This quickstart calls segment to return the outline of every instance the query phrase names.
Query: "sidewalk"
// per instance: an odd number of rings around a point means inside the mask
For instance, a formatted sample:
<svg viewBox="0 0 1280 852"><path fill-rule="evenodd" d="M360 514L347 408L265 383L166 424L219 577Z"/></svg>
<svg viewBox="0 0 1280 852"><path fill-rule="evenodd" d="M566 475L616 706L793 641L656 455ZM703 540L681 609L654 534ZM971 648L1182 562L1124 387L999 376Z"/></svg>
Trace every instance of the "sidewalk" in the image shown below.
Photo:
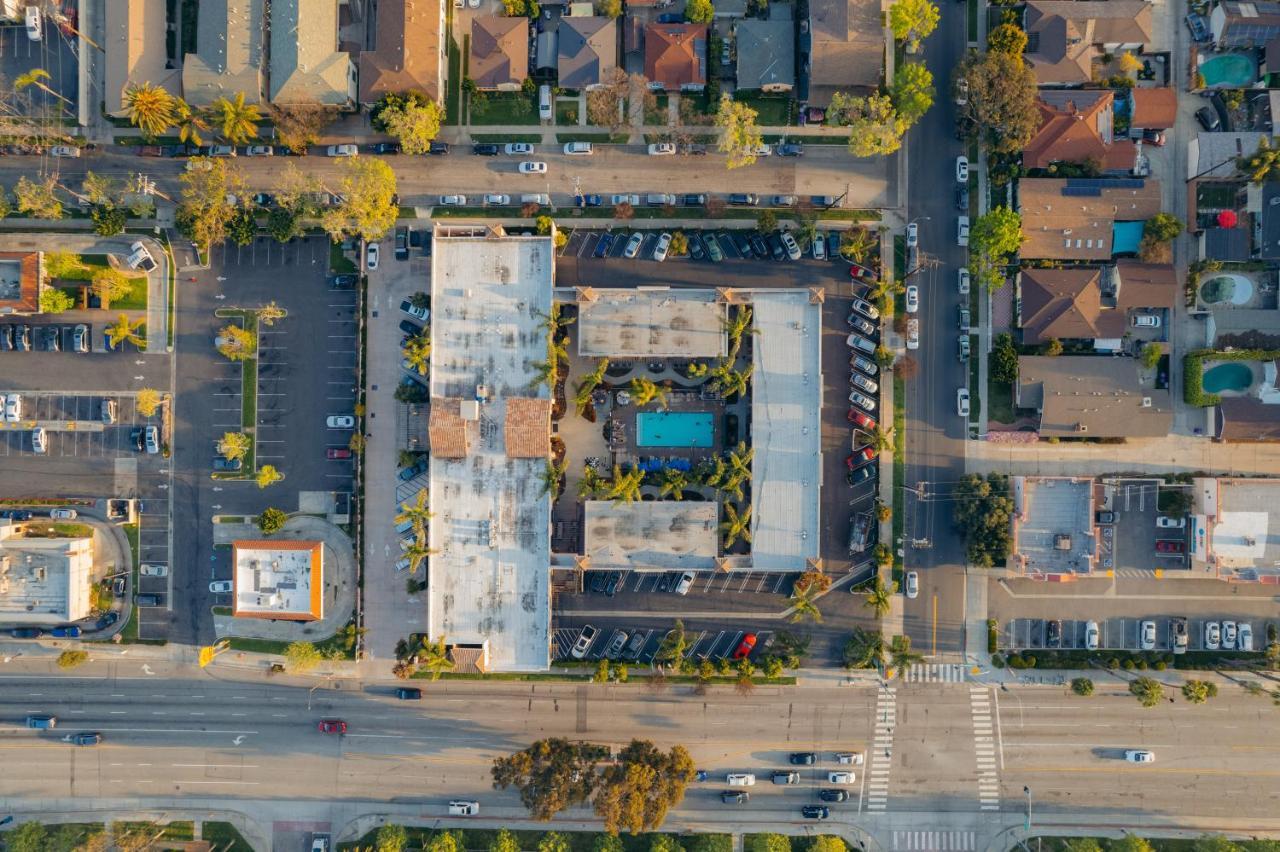
<svg viewBox="0 0 1280 852"><path fill-rule="evenodd" d="M1069 476L1095 476L1103 474L1128 473L1162 476L1168 473L1187 472L1221 476L1280 476L1280 445L1258 443L1218 443L1204 437L1168 436L1160 439L1130 439L1126 444L1104 444L1050 443L1016 444L987 441L971 441L967 443L966 472L981 474L997 472L1015 475Z"/></svg>

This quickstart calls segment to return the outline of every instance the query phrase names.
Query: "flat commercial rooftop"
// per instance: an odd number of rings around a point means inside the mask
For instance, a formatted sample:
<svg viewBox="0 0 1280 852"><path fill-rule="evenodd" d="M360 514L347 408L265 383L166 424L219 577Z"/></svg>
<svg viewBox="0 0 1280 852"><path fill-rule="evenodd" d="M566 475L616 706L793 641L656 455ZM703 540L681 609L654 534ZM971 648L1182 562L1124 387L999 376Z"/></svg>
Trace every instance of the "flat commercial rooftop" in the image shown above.
<svg viewBox="0 0 1280 852"><path fill-rule="evenodd" d="M90 591L93 563L92 538L25 538L14 535L20 525L6 523L0 530L0 622L37 625L51 625L75 621L87 617L91 612Z"/></svg>
<svg viewBox="0 0 1280 852"><path fill-rule="evenodd" d="M607 501L586 501L585 506L584 552L590 559L591 569L648 570L710 570L715 569L718 543L717 502L647 501L624 504Z"/></svg>
<svg viewBox="0 0 1280 852"><path fill-rule="evenodd" d="M1230 571L1251 570L1261 574L1280 574L1280 479L1247 480L1222 478L1217 480L1216 519L1210 520L1210 551L1218 568Z"/></svg>
<svg viewBox="0 0 1280 852"><path fill-rule="evenodd" d="M1092 507L1092 484L1086 479L1013 477L1010 481L1015 510L1013 553L1025 574L1045 573L1052 574L1087 573L1091 571L1096 554Z"/></svg>
<svg viewBox="0 0 1280 852"><path fill-rule="evenodd" d="M749 294L754 315L751 442L755 452L752 467L752 568L758 571L803 571L819 554L822 383L821 364L822 305L808 289L735 291L738 295Z"/></svg>
<svg viewBox="0 0 1280 852"><path fill-rule="evenodd" d="M233 586L232 616L301 621L319 620L323 618L323 543L318 541L258 540L240 540L232 543Z"/></svg>
<svg viewBox="0 0 1280 852"><path fill-rule="evenodd" d="M539 323L551 310L554 269L553 236L507 236L499 229L436 227L433 243L430 389L434 404L456 406L458 427L467 429L466 440L450 440L453 458L432 452L429 471L431 519L428 625L425 632L451 645L484 646L487 671L540 671L550 666L550 498L540 485L547 459L512 455L540 442L541 435L516 436L517 431L551 428L533 415L538 407L526 405L528 418L508 418L509 399L550 399L546 384L530 387L536 376L533 365L546 359L546 336ZM438 438L433 412L432 442Z"/></svg>
<svg viewBox="0 0 1280 852"><path fill-rule="evenodd" d="M657 292L640 288L632 290L581 288L576 295L579 299L578 352L583 357L632 357L713 358L723 356L728 351L725 330L726 305L716 301L713 291L661 289Z"/></svg>

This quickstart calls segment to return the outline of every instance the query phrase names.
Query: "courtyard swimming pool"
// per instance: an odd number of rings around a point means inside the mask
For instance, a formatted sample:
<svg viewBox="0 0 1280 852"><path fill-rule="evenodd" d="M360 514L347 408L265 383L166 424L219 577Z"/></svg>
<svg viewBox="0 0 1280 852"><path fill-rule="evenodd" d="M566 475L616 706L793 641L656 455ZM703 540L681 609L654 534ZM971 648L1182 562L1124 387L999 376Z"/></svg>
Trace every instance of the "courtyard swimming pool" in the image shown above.
<svg viewBox="0 0 1280 852"><path fill-rule="evenodd" d="M1205 303L1214 304L1229 302L1235 305L1244 305L1249 303L1253 296L1254 290L1253 282L1247 277L1235 274L1220 274L1201 284L1201 298Z"/></svg>
<svg viewBox="0 0 1280 852"><path fill-rule="evenodd" d="M1243 53L1223 53L1200 61L1199 70L1203 76L1206 86L1211 87L1217 86L1240 87L1251 86L1257 80L1258 72L1257 61L1252 55Z"/></svg>
<svg viewBox="0 0 1280 852"><path fill-rule="evenodd" d="M711 448L714 442L714 425L713 414L709 412L650 412L636 414L636 446L641 447L678 447Z"/></svg>
<svg viewBox="0 0 1280 852"><path fill-rule="evenodd" d="M1213 393L1219 393L1223 391L1245 391L1253 384L1253 371L1249 365L1245 363L1236 362L1219 364L1206 371L1203 376L1203 387L1206 392Z"/></svg>

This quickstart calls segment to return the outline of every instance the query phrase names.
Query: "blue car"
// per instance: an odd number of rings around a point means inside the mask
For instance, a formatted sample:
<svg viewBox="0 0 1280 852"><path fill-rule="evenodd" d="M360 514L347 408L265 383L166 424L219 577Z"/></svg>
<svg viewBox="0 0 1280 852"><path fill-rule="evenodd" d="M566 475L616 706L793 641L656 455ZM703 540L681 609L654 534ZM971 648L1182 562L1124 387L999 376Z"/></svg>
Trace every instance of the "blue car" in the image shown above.
<svg viewBox="0 0 1280 852"><path fill-rule="evenodd" d="M606 257L614 241L614 235L610 233L604 233L601 237L593 253L593 257L598 258L602 258Z"/></svg>
<svg viewBox="0 0 1280 852"><path fill-rule="evenodd" d="M412 466L402 469L398 474L400 481L408 481L425 472L429 468L429 463L427 459L423 459Z"/></svg>
<svg viewBox="0 0 1280 852"><path fill-rule="evenodd" d="M579 195L574 198L579 207L601 207L603 202L601 196L597 194Z"/></svg>
<svg viewBox="0 0 1280 852"><path fill-rule="evenodd" d="M659 23L682 23L685 17L679 13L663 13L658 16L657 21Z"/></svg>
<svg viewBox="0 0 1280 852"><path fill-rule="evenodd" d="M50 635L59 638L77 638L81 636L81 628L78 626L57 627L51 630Z"/></svg>

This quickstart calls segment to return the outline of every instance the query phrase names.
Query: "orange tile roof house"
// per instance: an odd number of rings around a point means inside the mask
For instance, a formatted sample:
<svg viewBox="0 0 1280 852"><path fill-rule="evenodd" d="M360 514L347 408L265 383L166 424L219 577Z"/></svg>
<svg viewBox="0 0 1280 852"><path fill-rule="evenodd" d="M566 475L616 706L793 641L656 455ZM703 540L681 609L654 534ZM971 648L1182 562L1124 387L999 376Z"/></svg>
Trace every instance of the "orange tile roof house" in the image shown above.
<svg viewBox="0 0 1280 852"><path fill-rule="evenodd" d="M1024 56L1031 64L1040 85L1075 85L1092 82L1094 61L1100 61L1102 54L1143 48L1150 40L1152 29L1152 4L1143 0L1029 0L1024 15L1024 27L1029 39Z"/></svg>
<svg viewBox="0 0 1280 852"><path fill-rule="evenodd" d="M1114 139L1114 93L1109 90L1046 90L1041 92L1038 104L1041 116L1041 128L1023 151L1023 165L1028 168L1047 168L1055 163L1095 163L1102 171L1130 173L1136 164L1137 147L1129 139Z"/></svg>
<svg viewBox="0 0 1280 852"><path fill-rule="evenodd" d="M442 36L445 26L445 7L442 0L382 0L376 5L374 49L361 51L359 55L359 100L365 104L373 104L387 93L420 92L436 102L441 98L447 73L446 45Z"/></svg>
<svg viewBox="0 0 1280 852"><path fill-rule="evenodd" d="M1177 275L1171 265L1122 261L1113 267L1084 267L1051 269L1025 268L1019 272L1015 291L1023 344L1034 345L1053 339L1073 340L1118 341L1129 328L1129 311L1139 309L1172 308L1179 292Z"/></svg>
<svg viewBox="0 0 1280 852"><path fill-rule="evenodd" d="M482 15L472 19L470 75L479 89L512 91L518 89L528 75L529 63L529 20L524 17L508 17L493 15Z"/></svg>
<svg viewBox="0 0 1280 852"><path fill-rule="evenodd" d="M653 87L669 91L682 90L701 90L705 87L707 76L707 26L700 24L679 23L675 24L650 24L645 31L645 74Z"/></svg>
<svg viewBox="0 0 1280 852"><path fill-rule="evenodd" d="M1114 249L1114 231L1117 223L1145 221L1161 211L1160 182L1148 179L1081 179L1025 178L1019 182L1019 203L1024 241L1019 253L1023 259L1111 260Z"/></svg>
<svg viewBox="0 0 1280 852"><path fill-rule="evenodd" d="M1162 87L1158 88L1135 88L1129 92L1132 103L1132 113L1131 124L1133 128L1148 129L1169 129L1175 125L1177 114L1177 93L1173 88Z"/></svg>
<svg viewBox="0 0 1280 852"><path fill-rule="evenodd" d="M324 575L323 542L288 540L238 540L232 542L233 590L232 616L294 621L315 621L324 618Z"/></svg>
<svg viewBox="0 0 1280 852"><path fill-rule="evenodd" d="M39 300L43 276L43 252L0 252L0 315L28 315L40 313Z"/></svg>

